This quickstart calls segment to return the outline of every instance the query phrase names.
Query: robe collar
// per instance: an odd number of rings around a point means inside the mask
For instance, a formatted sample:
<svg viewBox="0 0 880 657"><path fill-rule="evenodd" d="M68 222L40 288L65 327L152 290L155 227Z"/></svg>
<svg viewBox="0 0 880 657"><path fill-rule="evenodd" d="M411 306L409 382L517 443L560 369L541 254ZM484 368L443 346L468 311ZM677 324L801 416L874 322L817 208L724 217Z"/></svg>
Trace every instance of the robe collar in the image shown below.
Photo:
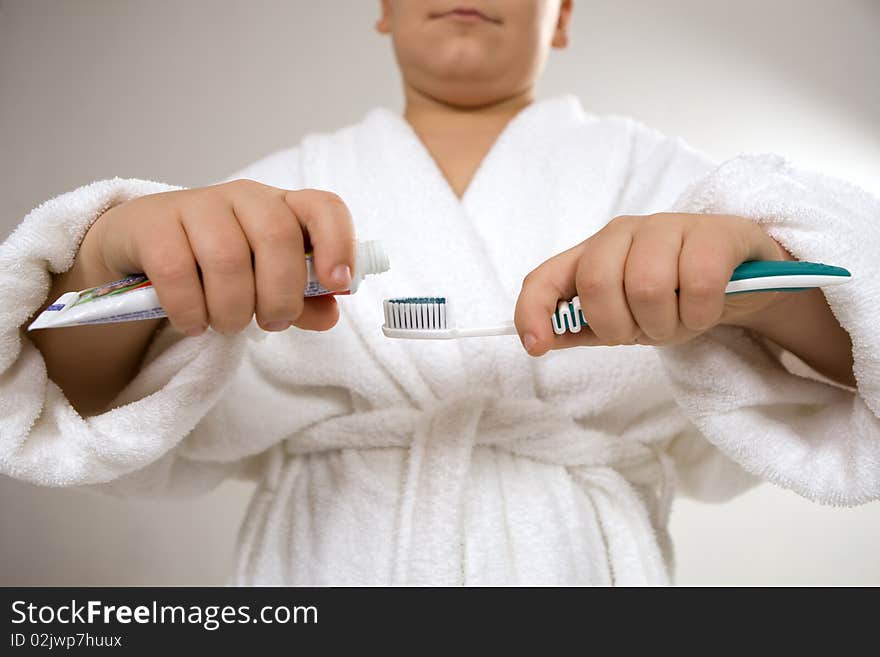
<svg viewBox="0 0 880 657"><path fill-rule="evenodd" d="M479 326L512 319L522 276L551 254L553 229L522 214L521 194L531 194L540 208L542 194L553 194L553 171L561 166L557 153L558 144L585 115L579 101L573 95L537 101L521 111L505 127L480 164L462 198L457 197L418 135L401 115L383 107L371 111L355 133L358 169L362 176L356 187L367 190L362 202L379 227L383 222L388 244L397 251L391 254L393 276L371 284L369 296L359 292L353 306L376 305L376 309L363 308L374 316L382 309L379 297L443 295L449 297L456 324L463 326ZM420 388L407 371L406 360L413 364L437 397L446 398L457 389L494 388L500 396L534 396L534 360L526 355L515 336L459 340L452 344L416 342L382 346L373 334L363 333L373 347L395 362L396 377L406 389Z"/></svg>

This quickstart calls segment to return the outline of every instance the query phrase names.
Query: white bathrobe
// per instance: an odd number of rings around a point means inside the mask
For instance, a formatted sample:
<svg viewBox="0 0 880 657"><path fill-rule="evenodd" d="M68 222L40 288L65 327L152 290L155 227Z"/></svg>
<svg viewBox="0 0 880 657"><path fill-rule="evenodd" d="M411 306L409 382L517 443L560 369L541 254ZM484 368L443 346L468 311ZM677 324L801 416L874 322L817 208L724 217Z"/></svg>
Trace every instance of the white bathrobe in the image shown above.
<svg viewBox="0 0 880 657"><path fill-rule="evenodd" d="M296 148L274 154L237 175L280 187L333 189L349 204L360 239L382 239L391 257L391 273L368 279L354 296L340 298L341 322L326 334L291 330L254 341L255 327L235 338L212 333L184 340L168 329L155 338L141 372L105 413L82 419L47 375L42 358L21 328L47 296L51 273L68 269L85 230L103 210L127 199L171 188L157 183L120 179L98 182L52 200L33 210L0 249L0 472L50 486L89 485L127 495L192 494L208 490L227 476L254 476L259 484L240 534L237 569L230 580L238 584L602 584L664 584L670 582L672 558L666 527L674 488L703 499L725 499L763 478L820 502L845 506L880 498L880 202L850 185L795 169L774 156L742 157L716 167L678 140L668 139L627 119L589 117L573 97L536 102L509 123L459 200L407 123L391 110L372 110L361 123L333 134L309 136ZM687 344L666 349L641 346L565 350L532 360L513 336L442 342L388 340L381 333L383 297L445 294L459 326L510 320L523 276L545 259L588 237L616 215L674 210L750 216L799 258L848 267L855 282L825 291L831 308L852 337L858 391L792 375L749 332L719 326Z"/></svg>

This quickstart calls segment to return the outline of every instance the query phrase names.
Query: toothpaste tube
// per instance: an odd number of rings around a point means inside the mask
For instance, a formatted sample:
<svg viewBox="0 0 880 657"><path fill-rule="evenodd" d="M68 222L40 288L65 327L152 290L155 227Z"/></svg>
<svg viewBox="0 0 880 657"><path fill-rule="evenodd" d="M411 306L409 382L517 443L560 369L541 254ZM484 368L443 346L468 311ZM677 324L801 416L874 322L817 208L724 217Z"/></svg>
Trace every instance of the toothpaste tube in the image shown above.
<svg viewBox="0 0 880 657"><path fill-rule="evenodd" d="M46 308L29 326L27 330L133 321L165 317L166 313L160 304L154 287L145 274L137 274L100 286L76 292L67 292ZM334 294L350 294L355 292L365 276L382 273L390 268L389 260L381 244L377 241L357 242L355 268L350 289L342 291L332 292L320 285L316 276L312 252L306 254L307 280L304 296L310 297Z"/></svg>

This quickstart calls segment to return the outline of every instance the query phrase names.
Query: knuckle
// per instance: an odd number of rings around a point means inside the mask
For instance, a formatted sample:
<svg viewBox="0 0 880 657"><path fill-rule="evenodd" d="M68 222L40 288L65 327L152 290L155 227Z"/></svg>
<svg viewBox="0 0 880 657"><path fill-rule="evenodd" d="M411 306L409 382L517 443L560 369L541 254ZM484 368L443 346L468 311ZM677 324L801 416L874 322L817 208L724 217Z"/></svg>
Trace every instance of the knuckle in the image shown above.
<svg viewBox="0 0 880 657"><path fill-rule="evenodd" d="M698 276L686 282L682 287L682 290L691 297L704 300L712 298L720 294L721 290L718 284L713 277L703 276Z"/></svg>
<svg viewBox="0 0 880 657"><path fill-rule="evenodd" d="M152 280L171 285L185 280L190 276L192 272L190 264L187 259L170 256L147 258L147 261L152 263L145 266L145 272Z"/></svg>
<svg viewBox="0 0 880 657"><path fill-rule="evenodd" d="M584 297L594 297L602 294L611 289L611 281L607 278L597 273L591 272L583 273L578 279L576 285L579 296Z"/></svg>
<svg viewBox="0 0 880 657"><path fill-rule="evenodd" d="M690 308L683 308L681 312L681 322L688 330L697 331L703 331L714 325L720 319L723 308L716 312L705 308Z"/></svg>
<svg viewBox="0 0 880 657"><path fill-rule="evenodd" d="M301 190L287 192L287 200L294 200L298 197L307 203L312 204L325 209L330 209L337 212L348 212L347 206L341 197L334 192L321 189L303 189Z"/></svg>
<svg viewBox="0 0 880 657"><path fill-rule="evenodd" d="M239 178L225 184L231 190L235 192L244 193L256 191L263 188L264 186L253 180L245 178Z"/></svg>
<svg viewBox="0 0 880 657"><path fill-rule="evenodd" d="M347 210L347 207L341 196L331 191L320 191L320 198L322 203L332 208L339 210Z"/></svg>
<svg viewBox="0 0 880 657"><path fill-rule="evenodd" d="M290 292L288 293L277 293L273 295L263 303L260 304L260 308L258 314L262 322L281 319L292 321L299 318L303 312L304 304L304 300L302 294Z"/></svg>
<svg viewBox="0 0 880 657"><path fill-rule="evenodd" d="M530 288L534 286L538 283L538 275L537 270L533 270L524 277L521 289Z"/></svg>
<svg viewBox="0 0 880 657"><path fill-rule="evenodd" d="M338 219L348 219L349 215L349 211L348 207L342 198L336 194L331 192L325 192L322 201L323 205Z"/></svg>
<svg viewBox="0 0 880 657"><path fill-rule="evenodd" d="M652 278L646 277L644 278L638 278L626 285L627 296L634 301L642 303L656 303L664 300L668 295L669 287L663 284L659 280Z"/></svg>
<svg viewBox="0 0 880 657"><path fill-rule="evenodd" d="M284 216L278 216L267 222L260 232L260 239L267 244L289 243L300 241L302 234L302 229L298 224Z"/></svg>
<svg viewBox="0 0 880 657"><path fill-rule="evenodd" d="M217 273L223 275L229 275L239 273L246 269L250 269L250 258L242 250L226 248L216 248L205 256L205 263L208 268Z"/></svg>
<svg viewBox="0 0 880 657"><path fill-rule="evenodd" d="M638 326L629 319L618 318L597 328L593 328L594 333L605 343L611 345L621 345L630 344L640 332Z"/></svg>
<svg viewBox="0 0 880 657"><path fill-rule="evenodd" d="M729 272L721 269L718 258L716 258L702 254L697 257L691 256L684 264L681 283L682 289L694 295L709 295L716 294L723 289L729 279Z"/></svg>

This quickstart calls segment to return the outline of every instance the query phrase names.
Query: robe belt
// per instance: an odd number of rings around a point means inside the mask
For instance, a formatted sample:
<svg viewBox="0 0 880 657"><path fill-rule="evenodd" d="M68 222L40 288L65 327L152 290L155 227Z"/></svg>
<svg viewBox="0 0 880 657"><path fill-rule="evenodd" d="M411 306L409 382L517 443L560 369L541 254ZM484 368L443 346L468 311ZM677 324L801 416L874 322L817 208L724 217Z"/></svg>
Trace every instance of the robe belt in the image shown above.
<svg viewBox="0 0 880 657"><path fill-rule="evenodd" d="M482 395L470 395L460 398L447 398L428 408L397 407L353 413L324 420L299 432L285 441L285 451L294 456L341 449L410 448L426 440L433 445L471 449L475 446L500 448L513 454L567 467L588 466L622 467L657 458L657 452L645 443L627 439L627 434L646 435L643 424L633 425L620 434L580 425L556 405L535 398L513 399ZM663 427L654 427L654 435L668 433Z"/></svg>
<svg viewBox="0 0 880 657"><path fill-rule="evenodd" d="M402 585L438 580L438 575L450 583L461 582L463 575L460 514L473 447L494 447L516 455L570 468L582 485L598 487L635 525L631 528L634 541L643 534L653 535L642 502L634 490L614 468L654 463L660 465L662 517L667 515L671 476L668 457L652 447L616 434L584 427L554 405L534 398L513 399L474 394L441 400L430 408L393 408L360 412L322 421L285 440L285 452L294 456L346 449L409 448L402 500L398 512L394 582ZM631 428L638 435L644 436L645 426ZM662 570L662 566L653 565L649 570Z"/></svg>

